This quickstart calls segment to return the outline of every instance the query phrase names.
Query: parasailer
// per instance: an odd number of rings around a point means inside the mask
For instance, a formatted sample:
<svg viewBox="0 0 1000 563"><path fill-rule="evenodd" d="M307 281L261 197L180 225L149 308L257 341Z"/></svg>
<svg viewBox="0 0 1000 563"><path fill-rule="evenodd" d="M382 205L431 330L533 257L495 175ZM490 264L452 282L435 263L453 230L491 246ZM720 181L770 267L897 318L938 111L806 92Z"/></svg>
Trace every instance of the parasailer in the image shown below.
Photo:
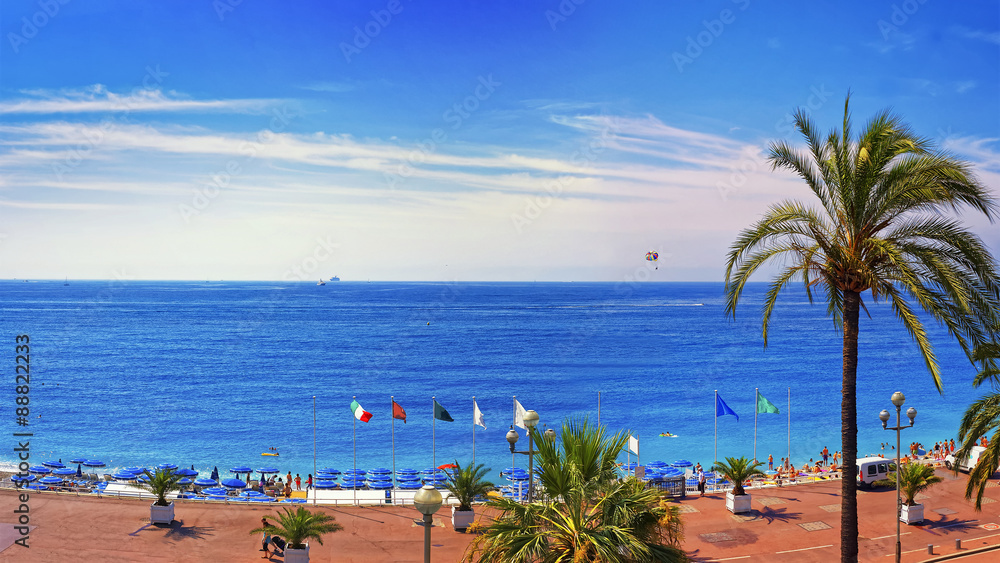
<svg viewBox="0 0 1000 563"><path fill-rule="evenodd" d="M658 253L655 251L651 251L646 253L646 260L654 264L655 265L658 259ZM658 270L658 265L653 268Z"/></svg>

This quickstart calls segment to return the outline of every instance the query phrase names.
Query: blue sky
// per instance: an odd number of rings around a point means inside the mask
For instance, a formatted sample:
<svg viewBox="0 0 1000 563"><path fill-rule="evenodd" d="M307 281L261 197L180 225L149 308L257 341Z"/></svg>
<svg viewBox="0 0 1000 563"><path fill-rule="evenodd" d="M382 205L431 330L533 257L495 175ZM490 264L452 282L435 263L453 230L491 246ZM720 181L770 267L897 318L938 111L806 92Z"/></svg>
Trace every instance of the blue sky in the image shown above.
<svg viewBox="0 0 1000 563"><path fill-rule="evenodd" d="M515 1L498 3L409 1L333 2L5 0L0 15L0 278L281 279L474 280L722 280L725 251L737 232L780 198L810 196L796 178L769 170L764 155L768 141L793 138L787 117L797 107L808 107L823 130L838 124L849 89L856 121L891 106L922 134L973 163L981 179L995 191L1000 184L1000 9L996 2L808 2L794 8L751 0L701 2ZM978 217L968 220L996 252L1000 247L999 228ZM644 258L649 249L660 252L659 268L650 272Z"/></svg>

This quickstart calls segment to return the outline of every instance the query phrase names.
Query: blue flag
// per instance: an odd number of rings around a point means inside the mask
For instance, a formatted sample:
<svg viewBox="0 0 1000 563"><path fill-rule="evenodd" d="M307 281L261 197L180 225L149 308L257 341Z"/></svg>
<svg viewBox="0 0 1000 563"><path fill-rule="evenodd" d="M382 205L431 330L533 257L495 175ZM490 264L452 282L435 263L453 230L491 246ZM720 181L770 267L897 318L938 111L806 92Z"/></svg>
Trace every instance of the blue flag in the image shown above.
<svg viewBox="0 0 1000 563"><path fill-rule="evenodd" d="M718 394L716 394L717 401L716 412L717 417L725 415L732 415L736 417L737 421L739 420L739 416L726 404Z"/></svg>

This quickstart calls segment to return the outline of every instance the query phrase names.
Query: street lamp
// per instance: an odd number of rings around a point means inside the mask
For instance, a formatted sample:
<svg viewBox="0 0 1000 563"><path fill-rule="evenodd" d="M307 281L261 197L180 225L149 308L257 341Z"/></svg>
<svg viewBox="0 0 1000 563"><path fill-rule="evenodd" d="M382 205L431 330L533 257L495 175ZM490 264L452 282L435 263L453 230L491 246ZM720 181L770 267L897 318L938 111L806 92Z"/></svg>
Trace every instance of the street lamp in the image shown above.
<svg viewBox="0 0 1000 563"><path fill-rule="evenodd" d="M539 420L539 416L537 412L533 410L527 410L523 416L523 423L527 427L529 440L529 446L528 451L515 451L515 445L519 437L516 431L511 427L506 436L512 454L523 454L529 456L529 484L527 496L527 501L531 502L533 498L533 431Z"/></svg>
<svg viewBox="0 0 1000 563"><path fill-rule="evenodd" d="M905 428L913 427L917 410L911 406L907 411L907 415L909 419L909 426L902 426L900 422L900 417L901 407L904 403L905 397L903 393L898 391L892 394L891 401L896 409L896 427L887 427L890 416L889 411L883 409L879 414L879 418L882 423L883 429L892 430L896 431L897 438L896 451L896 484L897 496L896 533L896 540L895 562L899 563L901 559L900 522L901 510L900 479L899 475L901 467L900 462L900 431Z"/></svg>
<svg viewBox="0 0 1000 563"><path fill-rule="evenodd" d="M424 536L424 563L430 563L430 545L431 529L433 521L433 514L439 510L442 504L442 495L432 485L424 485L414 496L414 505L419 512L423 514Z"/></svg>

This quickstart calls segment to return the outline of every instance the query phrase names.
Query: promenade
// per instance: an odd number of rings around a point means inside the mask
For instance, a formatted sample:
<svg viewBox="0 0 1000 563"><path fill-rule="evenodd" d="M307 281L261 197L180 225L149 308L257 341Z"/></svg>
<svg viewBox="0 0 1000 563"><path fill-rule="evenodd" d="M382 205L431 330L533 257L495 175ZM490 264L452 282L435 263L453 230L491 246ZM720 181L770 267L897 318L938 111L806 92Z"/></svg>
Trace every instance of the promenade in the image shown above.
<svg viewBox="0 0 1000 563"><path fill-rule="evenodd" d="M16 492L4 488L0 493L0 562L65 561L209 561L216 563L260 560L259 536L249 534L263 515L274 514L274 506L232 505L177 501L177 521L168 528L148 524L148 500L49 494L32 494L30 504L31 531L28 550L11 543L16 537L12 526ZM778 562L829 562L839 558L840 481L831 480L778 488L751 489L754 512L736 517L725 510L723 493L690 497L680 502L685 519L685 548L695 561ZM971 552L981 547L1000 546L1000 481L990 482L983 511L977 514L963 496L966 476L938 470L944 480L919 497L926 508L924 524L902 527L903 561L910 562L931 561L942 555ZM420 515L409 506L347 507L321 506L315 509L334 516L345 530L324 537L324 546L311 546L312 562L421 562L423 529L414 522ZM859 497L860 561L891 562L895 547L894 489L860 492ZM436 515L432 532L432 557L435 562L458 562L473 536L453 530L446 507ZM958 559L963 562L1000 561L1000 550ZM960 551L955 549L955 539L963 541ZM928 555L927 544L933 545L933 555Z"/></svg>

